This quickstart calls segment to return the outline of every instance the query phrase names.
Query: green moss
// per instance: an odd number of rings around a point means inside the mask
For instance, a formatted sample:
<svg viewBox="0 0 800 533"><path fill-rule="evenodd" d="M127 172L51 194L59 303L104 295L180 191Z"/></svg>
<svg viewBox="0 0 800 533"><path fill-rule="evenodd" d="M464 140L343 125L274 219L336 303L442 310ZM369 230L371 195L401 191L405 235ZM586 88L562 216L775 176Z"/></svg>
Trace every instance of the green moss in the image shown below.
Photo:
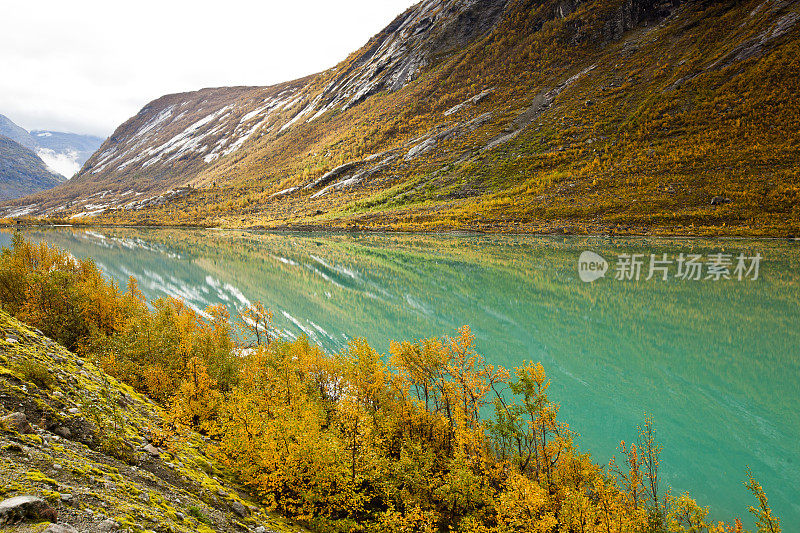
<svg viewBox="0 0 800 533"><path fill-rule="evenodd" d="M47 490L43 490L40 495L46 500L51 503L57 503L60 499L60 493L58 492Z"/></svg>
<svg viewBox="0 0 800 533"><path fill-rule="evenodd" d="M90 464L76 464L71 466L71 470L76 474L83 477L102 477L103 473L101 470Z"/></svg>
<svg viewBox="0 0 800 533"><path fill-rule="evenodd" d="M39 445L43 445L43 440L41 436L34 434L28 434L24 436L25 440L33 444Z"/></svg>
<svg viewBox="0 0 800 533"><path fill-rule="evenodd" d="M213 523L202 511L199 507L194 506L190 506L187 510L187 514L202 523L210 525Z"/></svg>
<svg viewBox="0 0 800 533"><path fill-rule="evenodd" d="M193 460L198 467L204 472L209 475L213 475L215 473L213 467L210 462L209 462L202 457L198 455L193 458Z"/></svg>
<svg viewBox="0 0 800 533"><path fill-rule="evenodd" d="M48 477L40 471L35 469L27 471L25 475L25 479L34 483L47 484L57 488L58 482L55 480Z"/></svg>
<svg viewBox="0 0 800 533"><path fill-rule="evenodd" d="M49 522L43 522L35 524L28 524L12 526L7 526L2 530L7 533L41 533L45 531L52 524Z"/></svg>

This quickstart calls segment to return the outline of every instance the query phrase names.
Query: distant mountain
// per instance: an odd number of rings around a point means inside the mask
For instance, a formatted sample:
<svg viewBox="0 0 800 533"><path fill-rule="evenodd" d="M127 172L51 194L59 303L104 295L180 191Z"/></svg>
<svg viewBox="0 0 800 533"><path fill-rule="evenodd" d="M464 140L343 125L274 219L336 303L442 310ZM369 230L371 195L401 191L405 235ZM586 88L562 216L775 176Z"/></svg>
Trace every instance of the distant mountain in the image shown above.
<svg viewBox="0 0 800 533"><path fill-rule="evenodd" d="M61 175L51 172L40 158L31 150L4 136L0 135L0 199L5 200L17 198L36 192L52 188L66 180ZM14 214L20 214L19 209Z"/></svg>
<svg viewBox="0 0 800 533"><path fill-rule="evenodd" d="M33 130L29 133L38 145L37 154L51 169L68 178L75 175L94 152L100 147L104 140L103 138L94 136L42 130Z"/></svg>
<svg viewBox="0 0 800 533"><path fill-rule="evenodd" d="M100 146L104 139L96 136L41 130L36 130L29 132L16 124L4 115L0 115L0 134L35 152L38 157L47 165L49 169L67 178L74 176L88 159Z"/></svg>
<svg viewBox="0 0 800 533"><path fill-rule="evenodd" d="M36 151L38 144L36 140L32 137L28 131L16 124L7 117L1 114L0 115L0 134L30 150Z"/></svg>
<svg viewBox="0 0 800 533"><path fill-rule="evenodd" d="M264 227L310 227L501 231L717 233L788 235L800 233L800 97L800 1L709 2L704 0L421 0L334 68L302 79L268 87L225 87L164 96L150 103L115 131L69 183L15 204L35 203L38 216L100 215L106 222Z"/></svg>

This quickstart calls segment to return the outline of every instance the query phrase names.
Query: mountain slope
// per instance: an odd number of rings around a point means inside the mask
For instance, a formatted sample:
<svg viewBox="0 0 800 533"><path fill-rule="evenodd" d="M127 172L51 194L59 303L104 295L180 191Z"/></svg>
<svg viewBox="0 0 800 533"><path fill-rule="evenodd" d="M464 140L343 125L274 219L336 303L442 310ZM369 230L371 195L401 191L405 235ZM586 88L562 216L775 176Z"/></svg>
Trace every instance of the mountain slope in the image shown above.
<svg viewBox="0 0 800 533"><path fill-rule="evenodd" d="M634 0L543 1L529 0L426 0L408 10L337 67L314 76L268 88L221 88L167 96L153 102L115 132L72 182L24 201L41 216L101 215L104 221L237 226L311 226L542 231L635 231L787 234L800 231L798 159L800 105L797 101L800 13L797 2L752 1L723 3Z"/></svg>
<svg viewBox="0 0 800 533"><path fill-rule="evenodd" d="M36 192L52 188L64 181L62 177L50 171L42 160L32 151L4 136L0 135L0 199L9 199L18 198Z"/></svg>
<svg viewBox="0 0 800 533"><path fill-rule="evenodd" d="M16 124L7 117L1 114L0 115L0 134L34 152L38 146L36 140L32 137L28 131Z"/></svg>

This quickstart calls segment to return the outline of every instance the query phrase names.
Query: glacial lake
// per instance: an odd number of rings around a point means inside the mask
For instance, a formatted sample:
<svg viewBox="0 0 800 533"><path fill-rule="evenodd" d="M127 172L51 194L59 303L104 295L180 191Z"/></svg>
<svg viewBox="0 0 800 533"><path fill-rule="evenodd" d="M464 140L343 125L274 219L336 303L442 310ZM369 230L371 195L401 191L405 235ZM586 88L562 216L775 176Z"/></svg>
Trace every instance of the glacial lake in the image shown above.
<svg viewBox="0 0 800 533"><path fill-rule="evenodd" d="M348 339L364 336L379 352L388 353L389 341L455 334L461 324L471 326L479 352L491 363L514 367L526 360L541 361L551 380L551 397L561 404L560 418L579 434L578 445L602 464L618 453L619 440L632 441L646 414L652 414L662 452L662 485L676 493L687 491L701 504L711 506L713 517L753 523L746 507L755 503L744 487L745 468L750 465L787 532L800 528L800 243L791 241L583 237L386 235L382 234L276 233L208 230L108 229L25 229L31 240L49 242L79 257L92 257L104 272L122 285L134 275L148 299L174 295L197 309L224 303L233 310L249 301L260 301L274 311L274 323L289 339L304 334L333 353L345 347ZM579 279L578 264L582 251L592 251L609 262L606 275L590 283ZM703 280L677 278L680 254L700 256ZM615 279L622 265L642 261L640 279L629 269L632 279ZM740 254L749 269L760 254L759 273L737 268ZM12 233L0 231L0 244L8 246ZM647 281L652 253L656 256L654 275Z"/></svg>

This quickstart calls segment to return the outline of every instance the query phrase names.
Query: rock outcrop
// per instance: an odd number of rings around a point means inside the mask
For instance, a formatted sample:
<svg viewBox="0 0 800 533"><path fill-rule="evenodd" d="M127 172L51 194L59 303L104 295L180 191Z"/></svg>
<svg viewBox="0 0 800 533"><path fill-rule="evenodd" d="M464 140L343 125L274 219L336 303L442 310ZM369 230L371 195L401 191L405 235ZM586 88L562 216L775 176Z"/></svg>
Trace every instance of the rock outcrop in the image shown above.
<svg viewBox="0 0 800 533"><path fill-rule="evenodd" d="M10 414L0 417L0 423L5 424L5 426L10 428L22 434L30 434L35 432L28 422L24 413L20 412L15 412Z"/></svg>
<svg viewBox="0 0 800 533"><path fill-rule="evenodd" d="M42 499L34 496L26 495L16 496L0 502L0 526L6 526L25 521L38 521L45 520L53 522L57 520L57 513Z"/></svg>

